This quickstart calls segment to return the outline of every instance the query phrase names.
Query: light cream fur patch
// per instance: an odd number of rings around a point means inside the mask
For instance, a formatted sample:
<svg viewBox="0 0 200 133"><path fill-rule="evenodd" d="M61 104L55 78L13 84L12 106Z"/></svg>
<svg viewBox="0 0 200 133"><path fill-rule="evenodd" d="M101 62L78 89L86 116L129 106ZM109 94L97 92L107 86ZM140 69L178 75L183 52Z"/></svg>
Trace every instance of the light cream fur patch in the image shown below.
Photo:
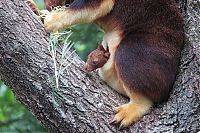
<svg viewBox="0 0 200 133"><path fill-rule="evenodd" d="M47 31L57 31L63 28L68 27L75 24L87 23L91 23L95 21L97 19L106 15L112 10L114 5L114 1L112 0L105 0L98 6L100 7L95 8L91 7L80 9L73 10L69 8L64 10L65 11L56 12L52 12L47 15L44 20L44 24Z"/></svg>
<svg viewBox="0 0 200 133"><path fill-rule="evenodd" d="M102 44L105 49L108 47L106 46L108 46L110 54L110 57L107 62L103 67L99 69L99 74L102 79L107 82L109 86L110 86L115 90L120 93L124 95L126 95L126 93L123 88L122 84L119 78L118 77L115 66L114 60L115 54L117 47L121 41L122 37L121 32L120 30L114 30L109 32L108 32L104 35Z"/></svg>

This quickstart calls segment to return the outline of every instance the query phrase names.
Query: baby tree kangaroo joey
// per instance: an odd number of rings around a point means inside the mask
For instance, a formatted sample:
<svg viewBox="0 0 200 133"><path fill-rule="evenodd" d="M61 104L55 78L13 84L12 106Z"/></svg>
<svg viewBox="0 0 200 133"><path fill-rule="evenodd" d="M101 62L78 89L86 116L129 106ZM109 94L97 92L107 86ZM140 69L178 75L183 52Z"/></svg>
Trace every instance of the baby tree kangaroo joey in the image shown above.
<svg viewBox="0 0 200 133"><path fill-rule="evenodd" d="M85 68L86 72L90 72L97 69L101 67L103 67L103 66L108 60L110 56L110 54L108 50L105 50L101 44L99 44L97 49L96 49L89 54L88 57L87 61L84 67L84 70Z"/></svg>

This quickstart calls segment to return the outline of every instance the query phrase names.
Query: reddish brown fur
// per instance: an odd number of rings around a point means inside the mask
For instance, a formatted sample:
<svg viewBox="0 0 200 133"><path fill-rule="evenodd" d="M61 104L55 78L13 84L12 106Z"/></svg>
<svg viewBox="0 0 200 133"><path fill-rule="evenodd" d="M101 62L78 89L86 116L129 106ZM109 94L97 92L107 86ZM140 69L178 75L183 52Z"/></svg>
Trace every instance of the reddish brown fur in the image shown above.
<svg viewBox="0 0 200 133"><path fill-rule="evenodd" d="M84 67L84 69L88 72L90 72L97 69L98 68L102 67L108 60L110 55L109 51L104 49L102 45L100 45L102 44L98 45L98 48L91 52L88 56L87 62L86 63Z"/></svg>

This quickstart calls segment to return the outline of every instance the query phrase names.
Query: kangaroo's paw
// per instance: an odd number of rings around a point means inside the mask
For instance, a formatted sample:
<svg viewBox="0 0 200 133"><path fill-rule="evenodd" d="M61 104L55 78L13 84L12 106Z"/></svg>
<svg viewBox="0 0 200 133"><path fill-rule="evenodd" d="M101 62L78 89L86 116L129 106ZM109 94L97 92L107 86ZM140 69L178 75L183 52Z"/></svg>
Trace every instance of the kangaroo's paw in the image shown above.
<svg viewBox="0 0 200 133"><path fill-rule="evenodd" d="M113 120L113 123L120 123L120 128L128 127L130 125L134 122L138 121L142 116L146 114L152 105L152 104L148 102L148 104L147 102L145 106L145 103L141 105L142 104L137 104L133 102L129 102L129 103L122 105L116 108L116 114Z"/></svg>
<svg viewBox="0 0 200 133"><path fill-rule="evenodd" d="M45 15L44 22L45 29L48 31L52 31L55 32L59 30L60 30L65 27L65 21L68 21L64 19L66 18L65 16L65 12L63 11L59 11L61 12L51 12Z"/></svg>

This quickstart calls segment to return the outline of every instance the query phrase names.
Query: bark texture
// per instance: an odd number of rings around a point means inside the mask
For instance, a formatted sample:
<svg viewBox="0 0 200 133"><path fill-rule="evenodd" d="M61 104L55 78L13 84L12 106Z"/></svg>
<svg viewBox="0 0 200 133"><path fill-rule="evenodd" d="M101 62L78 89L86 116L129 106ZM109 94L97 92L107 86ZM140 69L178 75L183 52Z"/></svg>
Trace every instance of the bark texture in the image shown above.
<svg viewBox="0 0 200 133"><path fill-rule="evenodd" d="M176 132L174 133L188 132L195 133L200 131L200 31L200 0L182 0L178 1L181 10L185 20L185 47L183 51L179 73L169 100L165 103L156 106L138 122L127 129L119 131L117 126L108 124L114 113L113 108L129 101L115 92L104 84L99 78L96 73L86 74L83 70L83 63L78 57L66 72L61 75L60 80L61 88L54 95L52 80L54 75L53 62L49 54L47 41L48 37L40 21L24 3L23 1L17 0L0 0L0 79L12 88L18 100L22 102L41 122L48 131L53 133L60 132L100 132L104 133L109 132L152 132Z"/></svg>

